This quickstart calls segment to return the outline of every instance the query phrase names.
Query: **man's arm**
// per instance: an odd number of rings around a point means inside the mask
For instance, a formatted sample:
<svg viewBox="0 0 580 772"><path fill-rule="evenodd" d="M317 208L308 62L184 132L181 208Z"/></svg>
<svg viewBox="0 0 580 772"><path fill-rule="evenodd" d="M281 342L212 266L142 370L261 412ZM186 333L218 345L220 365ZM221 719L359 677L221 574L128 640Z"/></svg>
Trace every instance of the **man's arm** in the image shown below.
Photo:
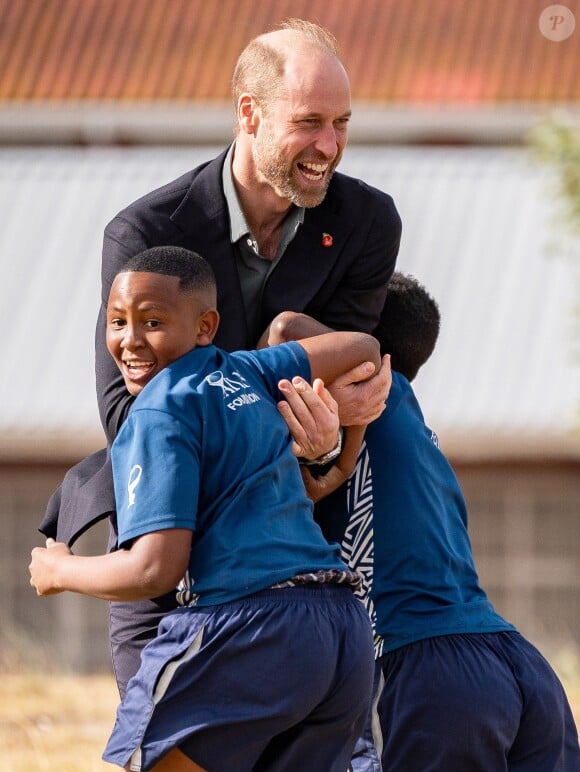
<svg viewBox="0 0 580 772"><path fill-rule="evenodd" d="M63 543L48 539L44 548L38 547L32 550L29 568L31 578L30 582L40 597L69 591L113 601L137 601L157 597L175 588L186 572L191 548L192 531L185 529L169 529L146 534L136 539L129 548L97 556L77 556Z"/></svg>
<svg viewBox="0 0 580 772"><path fill-rule="evenodd" d="M320 458L337 448L340 438L340 422L338 414L338 406L321 379L316 379L312 385L298 377L293 383L286 380L280 382L279 387L286 398L278 403L278 408L287 425L293 440L292 452L302 461L317 463Z"/></svg>
<svg viewBox="0 0 580 772"><path fill-rule="evenodd" d="M364 437L366 426L351 426L346 429L344 442L342 450L336 461L323 475L317 476L313 475L308 467L302 465L300 469L308 496L315 503L336 490L348 479L355 469L357 459Z"/></svg>
<svg viewBox="0 0 580 772"><path fill-rule="evenodd" d="M313 315L333 328L344 330L352 329L372 333L378 323L386 295L387 284L395 269L401 238L402 222L392 197L383 191L375 189L358 180L358 191L348 198L355 225L370 219L371 223L366 233L366 237L349 269L332 295L322 315Z"/></svg>
<svg viewBox="0 0 580 772"><path fill-rule="evenodd" d="M108 442L112 442L125 419L134 400L127 390L122 377L106 346L106 309L111 285L116 275L130 257L149 247L141 231L121 217L116 217L105 229L102 254L101 275L101 306L97 321L95 336L95 366L97 401L101 420Z"/></svg>
<svg viewBox="0 0 580 772"><path fill-rule="evenodd" d="M347 480L354 470L366 428L366 423L348 426L345 432L342 450L336 461L323 475L314 476L307 467L302 466L301 470L305 486L309 496L315 503L334 491ZM292 312L285 312L277 317L264 333L263 342L268 345L274 345L285 340L299 340L304 336L328 333L329 328L306 315ZM294 402L279 403L279 409L289 426L298 408ZM325 403L316 395L311 398L310 410L324 413ZM346 384L352 382L353 373L358 371L358 367L342 376L345 385L341 388L346 389ZM281 382L281 390L286 396L285 383ZM381 368L386 370L386 363L382 362ZM373 376L369 382L376 381L377 376ZM363 384L356 384L359 388ZM388 371L390 377L390 365Z"/></svg>

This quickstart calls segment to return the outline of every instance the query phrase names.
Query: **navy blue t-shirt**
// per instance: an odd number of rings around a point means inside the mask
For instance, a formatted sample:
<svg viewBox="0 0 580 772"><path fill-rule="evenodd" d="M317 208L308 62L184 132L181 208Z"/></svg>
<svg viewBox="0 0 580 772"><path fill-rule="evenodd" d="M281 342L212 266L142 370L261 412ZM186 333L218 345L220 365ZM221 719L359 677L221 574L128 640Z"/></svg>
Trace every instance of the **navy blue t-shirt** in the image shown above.
<svg viewBox="0 0 580 772"><path fill-rule="evenodd" d="M290 343L253 352L227 353L213 346L198 347L160 372L139 394L111 449L118 514L119 546L145 533L171 528L191 529L194 533L188 574L181 588L181 602L211 605L242 597L300 573L330 569L345 570L337 545L329 546L312 517L312 502L307 498L296 458L292 455L290 434L276 407L279 380L299 375L309 381L311 373L307 355L298 343Z"/></svg>
<svg viewBox="0 0 580 772"><path fill-rule="evenodd" d="M384 413L368 427L356 468L346 488L348 522L343 539L343 558L364 576L363 595L379 638L376 642L377 655L425 638L456 633L496 632L516 629L496 613L479 583L467 529L467 515L464 497L453 469L439 448L436 436L427 426L409 381L399 373L393 371L393 381Z"/></svg>

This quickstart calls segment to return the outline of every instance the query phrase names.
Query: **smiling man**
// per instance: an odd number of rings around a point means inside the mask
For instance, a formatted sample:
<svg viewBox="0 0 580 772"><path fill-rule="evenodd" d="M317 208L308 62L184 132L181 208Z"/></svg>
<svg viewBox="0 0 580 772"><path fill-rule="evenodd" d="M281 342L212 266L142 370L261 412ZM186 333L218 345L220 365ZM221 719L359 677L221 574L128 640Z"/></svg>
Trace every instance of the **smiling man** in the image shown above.
<svg viewBox="0 0 580 772"><path fill-rule="evenodd" d="M347 128L351 114L349 81L345 70L331 46L315 48L309 38L297 35L295 30L288 29L264 35L249 45L240 58L233 77L233 89L238 121L237 139L232 168L238 194L243 209L250 214L250 224L253 234L265 231L265 244L274 247L266 257L275 258L278 239L274 236L292 206L312 209L322 203L347 141ZM271 41L275 41L282 65L267 90L254 85L252 75L258 62L264 58Z"/></svg>
<svg viewBox="0 0 580 772"><path fill-rule="evenodd" d="M391 197L359 180L335 172L347 142L351 106L349 79L338 55L336 41L325 29L302 20L290 20L282 27L253 39L240 55L231 81L236 121L236 139L220 156L133 203L113 219L105 231L102 265L102 307L97 334L97 391L102 420L110 440L114 439L132 401L105 347L106 300L115 274L127 258L146 248L171 244L196 250L210 262L218 280L218 311L227 310L216 343L228 350L254 347L263 330L278 313L288 309L305 312L335 329L373 330L376 325L399 248L401 222ZM345 422L361 423L377 412L387 379L383 372L374 382L360 383Z"/></svg>
<svg viewBox="0 0 580 772"><path fill-rule="evenodd" d="M98 408L109 442L113 442L134 400L105 345L107 302L113 279L128 258L150 247L172 245L197 251L209 261L217 278L217 307L222 317L215 344L229 351L254 348L263 331L276 315L287 309L306 313L333 329L371 332L377 324L398 251L402 224L391 197L357 179L335 172L346 144L351 110L349 81L332 35L317 25L296 18L252 40L240 56L232 80L236 127L235 140L222 154L126 207L105 229L102 263L102 305L96 330L96 368ZM155 633L160 616L174 600L147 604L112 604L111 635L114 667L121 692L138 665L141 646ZM68 501L65 489L55 495L40 530L53 537L59 511L83 512L86 520L81 527L114 509L112 482L107 490L106 471L99 469L91 492L90 470L80 485L70 484L70 491L82 490L83 502ZM342 425L365 424L382 413L391 375L386 367L369 381L357 383L335 394Z"/></svg>

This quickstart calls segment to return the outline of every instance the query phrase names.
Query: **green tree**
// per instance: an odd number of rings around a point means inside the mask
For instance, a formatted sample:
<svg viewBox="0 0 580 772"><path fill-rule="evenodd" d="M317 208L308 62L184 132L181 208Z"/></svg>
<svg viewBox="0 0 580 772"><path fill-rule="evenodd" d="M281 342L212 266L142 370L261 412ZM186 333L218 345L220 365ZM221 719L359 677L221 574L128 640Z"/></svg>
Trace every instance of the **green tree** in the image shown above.
<svg viewBox="0 0 580 772"><path fill-rule="evenodd" d="M569 115L562 113L552 116L538 123L529 133L528 140L534 158L539 162L549 165L554 170L555 192L560 203L562 220L574 242L580 235L580 122Z"/></svg>
<svg viewBox="0 0 580 772"><path fill-rule="evenodd" d="M539 162L550 166L554 173L555 195L560 206L560 219L564 228L557 228L557 251L576 261L576 265L580 268L580 122L567 114L558 113L537 124L529 133L528 142L534 158ZM576 361L580 362L579 336L574 345L573 351ZM580 329L580 305L575 309L575 323ZM577 414L577 423L580 428L580 405ZM580 269L576 273L577 282L580 277Z"/></svg>

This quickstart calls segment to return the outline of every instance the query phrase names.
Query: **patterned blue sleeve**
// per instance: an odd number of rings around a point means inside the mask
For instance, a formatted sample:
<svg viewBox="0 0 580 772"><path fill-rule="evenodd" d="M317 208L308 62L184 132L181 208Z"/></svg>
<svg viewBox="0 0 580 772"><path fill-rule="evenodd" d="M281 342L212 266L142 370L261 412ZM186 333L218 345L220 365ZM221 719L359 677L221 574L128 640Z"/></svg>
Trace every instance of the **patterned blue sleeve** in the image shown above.
<svg viewBox="0 0 580 772"><path fill-rule="evenodd" d="M199 434L173 416L160 410L142 409L133 411L125 421L112 447L112 460L118 522L119 545L146 533L171 528L184 528L194 530L198 505L200 467Z"/></svg>

